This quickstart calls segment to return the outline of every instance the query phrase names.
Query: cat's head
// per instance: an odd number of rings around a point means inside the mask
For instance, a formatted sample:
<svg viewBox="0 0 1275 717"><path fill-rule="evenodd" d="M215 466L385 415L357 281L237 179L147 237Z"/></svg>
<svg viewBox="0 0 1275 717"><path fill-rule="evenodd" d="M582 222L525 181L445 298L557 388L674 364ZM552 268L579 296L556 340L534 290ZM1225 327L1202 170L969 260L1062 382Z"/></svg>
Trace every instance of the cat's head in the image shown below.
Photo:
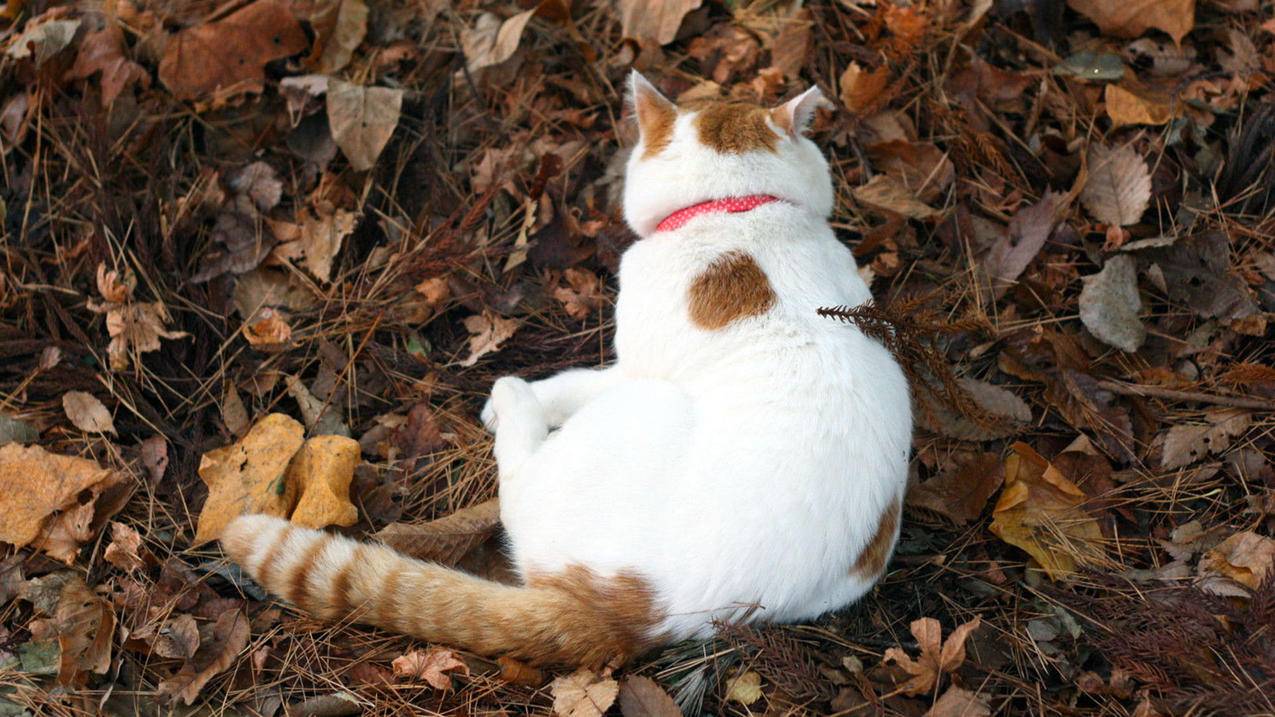
<svg viewBox="0 0 1275 717"><path fill-rule="evenodd" d="M802 135L823 98L816 86L774 109L740 102L700 102L679 106L666 98L636 70L630 75L628 101L639 126L640 138L628 161L624 195L624 209L627 222L641 238L651 235L660 221L674 211L705 201L766 193L806 208L824 218L832 212L833 190L827 162L815 144Z"/></svg>

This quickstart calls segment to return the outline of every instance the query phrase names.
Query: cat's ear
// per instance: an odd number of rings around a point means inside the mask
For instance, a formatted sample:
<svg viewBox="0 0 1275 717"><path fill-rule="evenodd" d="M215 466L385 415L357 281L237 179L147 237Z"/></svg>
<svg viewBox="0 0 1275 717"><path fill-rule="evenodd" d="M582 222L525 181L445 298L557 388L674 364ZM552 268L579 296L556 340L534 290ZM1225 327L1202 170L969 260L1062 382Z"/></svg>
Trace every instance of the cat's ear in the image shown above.
<svg viewBox="0 0 1275 717"><path fill-rule="evenodd" d="M666 134L672 127L677 115L676 106L669 100L637 70L633 70L629 78L628 101L634 110L642 137L649 138L656 135Z"/></svg>
<svg viewBox="0 0 1275 717"><path fill-rule="evenodd" d="M817 108L826 102L820 89L816 86L812 86L801 94L785 103L771 110L771 116L776 125L792 136L799 136L808 128Z"/></svg>

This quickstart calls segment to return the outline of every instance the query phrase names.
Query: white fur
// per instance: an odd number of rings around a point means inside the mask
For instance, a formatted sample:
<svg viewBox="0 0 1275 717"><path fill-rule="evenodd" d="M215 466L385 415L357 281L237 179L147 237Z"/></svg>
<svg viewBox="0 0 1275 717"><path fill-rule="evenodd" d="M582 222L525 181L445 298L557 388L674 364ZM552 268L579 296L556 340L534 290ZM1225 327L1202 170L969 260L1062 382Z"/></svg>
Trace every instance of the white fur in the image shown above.
<svg viewBox="0 0 1275 717"><path fill-rule="evenodd" d="M583 565L604 576L629 571L650 580L666 618L656 631L675 638L708 635L714 619L788 621L812 618L860 598L877 579L851 570L886 508L904 492L912 426L907 381L889 352L851 326L815 314L818 306L859 304L871 298L850 254L826 225L834 197L827 165L814 143L796 133L782 137L778 151L725 156L698 144L689 114L679 117L671 146L655 157L643 160L640 144L628 166L625 197L627 219L642 238L622 258L616 320L617 363L607 369L574 369L532 384L510 376L497 381L483 419L495 428L502 514L515 564L523 574ZM714 258L732 249L749 253L764 271L779 300L764 316L741 319L716 332L698 328L688 319L687 288ZM653 227L668 213L703 200L757 193L774 194L786 200L743 213L702 215L676 231L656 233Z"/></svg>

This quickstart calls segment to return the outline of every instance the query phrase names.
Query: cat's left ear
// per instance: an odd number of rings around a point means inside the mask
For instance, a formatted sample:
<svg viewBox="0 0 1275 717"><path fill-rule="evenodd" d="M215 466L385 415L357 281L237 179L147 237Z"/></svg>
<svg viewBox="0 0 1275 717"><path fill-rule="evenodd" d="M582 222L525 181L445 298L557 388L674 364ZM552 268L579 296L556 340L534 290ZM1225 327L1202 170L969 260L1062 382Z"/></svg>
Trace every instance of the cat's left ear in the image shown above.
<svg viewBox="0 0 1275 717"><path fill-rule="evenodd" d="M801 135L808 127L814 116L816 109L825 102L823 94L817 86L812 86L801 94L785 103L771 110L771 117L778 126L790 135L794 137Z"/></svg>

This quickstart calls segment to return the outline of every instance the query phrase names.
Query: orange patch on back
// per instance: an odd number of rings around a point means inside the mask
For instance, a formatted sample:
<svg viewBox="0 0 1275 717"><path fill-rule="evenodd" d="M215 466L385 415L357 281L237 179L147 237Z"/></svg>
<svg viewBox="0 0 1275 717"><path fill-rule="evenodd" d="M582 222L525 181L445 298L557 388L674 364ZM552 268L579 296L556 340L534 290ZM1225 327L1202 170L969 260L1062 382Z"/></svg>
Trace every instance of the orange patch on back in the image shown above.
<svg viewBox="0 0 1275 717"><path fill-rule="evenodd" d="M650 93L639 92L635 100L636 113L644 144L643 158L649 158L658 154L668 146L672 139L677 113L676 108L662 98Z"/></svg>
<svg viewBox="0 0 1275 717"><path fill-rule="evenodd" d="M754 151L776 151L779 136L766 121L771 115L769 110L749 104L722 102L714 102L704 105L694 119L701 143L722 153L739 154Z"/></svg>
<svg viewBox="0 0 1275 717"><path fill-rule="evenodd" d="M738 319L764 314L775 304L776 296L764 272L750 255L741 251L730 251L717 258L692 283L688 292L689 318L698 327L708 330L720 330Z"/></svg>
<svg viewBox="0 0 1275 717"><path fill-rule="evenodd" d="M895 497L881 514L876 531L856 560L852 572L865 577L873 577L879 575L884 569L890 555L899 523L900 513L899 500Z"/></svg>

